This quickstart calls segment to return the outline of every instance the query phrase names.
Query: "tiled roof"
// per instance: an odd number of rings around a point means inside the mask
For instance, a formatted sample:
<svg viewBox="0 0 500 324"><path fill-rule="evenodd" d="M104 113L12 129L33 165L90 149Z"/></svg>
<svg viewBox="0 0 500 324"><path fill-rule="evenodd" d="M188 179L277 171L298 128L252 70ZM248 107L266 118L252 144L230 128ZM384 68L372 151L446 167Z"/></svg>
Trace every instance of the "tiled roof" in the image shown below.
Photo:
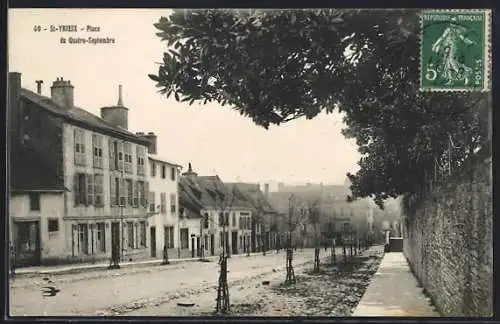
<svg viewBox="0 0 500 324"><path fill-rule="evenodd" d="M203 203L197 196L195 190L189 180L185 177L181 177L178 184L179 194L179 203L181 207L186 209L187 218L192 218L201 217L200 211L203 207Z"/></svg>
<svg viewBox="0 0 500 324"><path fill-rule="evenodd" d="M39 153L33 148L26 145L22 145L18 144L11 147L12 163L10 167L10 174L12 178L12 191L62 191L66 190L64 183L64 179L58 175L57 171L45 160L44 155Z"/></svg>
<svg viewBox="0 0 500 324"><path fill-rule="evenodd" d="M50 113L66 119L67 121L75 123L84 127L94 128L114 136L125 138L133 142L145 145L149 145L148 141L128 131L105 121L99 117L79 107L67 108L60 107L59 105L52 101L52 99L38 94L22 87L20 93L22 97L36 104Z"/></svg>
<svg viewBox="0 0 500 324"><path fill-rule="evenodd" d="M258 184L250 183L226 183L226 185L235 187L244 195L246 200L251 203L252 206L257 209L266 213L276 213L277 211L275 210L259 188Z"/></svg>

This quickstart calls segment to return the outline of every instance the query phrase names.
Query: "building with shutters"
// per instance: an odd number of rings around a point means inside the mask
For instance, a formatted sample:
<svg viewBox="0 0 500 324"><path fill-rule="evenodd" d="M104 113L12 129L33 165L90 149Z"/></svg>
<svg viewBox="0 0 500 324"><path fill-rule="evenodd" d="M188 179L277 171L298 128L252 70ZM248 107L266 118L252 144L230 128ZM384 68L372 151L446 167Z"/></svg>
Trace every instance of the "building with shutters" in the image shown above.
<svg viewBox="0 0 500 324"><path fill-rule="evenodd" d="M128 131L128 108L123 105L121 87L117 106L101 107L101 117L96 116L74 105L74 87L70 81L59 78L52 83L50 97L43 96L40 82L37 93L21 87L21 74L9 72L9 110L11 195L9 201L10 240L16 251L16 258L23 259L23 265L28 265L102 260L111 258L111 244L119 244L123 260L136 260L153 256L150 220L155 214L150 212L149 200L148 164L148 139Z"/></svg>
<svg viewBox="0 0 500 324"><path fill-rule="evenodd" d="M157 155L156 146L157 136L151 132L147 134L137 133L137 135L147 138L151 143L148 156L149 168L148 183L149 181L149 213L152 215L150 219L150 234L153 239L152 245L156 246L156 256L162 257L164 246L169 250L169 258L176 257L177 253L174 249L178 248L180 244L179 221L179 203L178 186L180 175L181 166L177 164L167 161L164 157Z"/></svg>

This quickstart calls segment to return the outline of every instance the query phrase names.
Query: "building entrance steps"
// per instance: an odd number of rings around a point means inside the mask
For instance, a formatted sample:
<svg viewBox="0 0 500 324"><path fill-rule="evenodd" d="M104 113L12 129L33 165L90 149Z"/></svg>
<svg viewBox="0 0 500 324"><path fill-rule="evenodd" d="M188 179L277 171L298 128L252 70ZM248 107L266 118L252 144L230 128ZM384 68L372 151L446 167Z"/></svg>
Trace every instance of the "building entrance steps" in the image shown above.
<svg viewBox="0 0 500 324"><path fill-rule="evenodd" d="M378 269L358 305L352 315L356 317L371 316L380 316L435 317L441 316L434 308L427 297L423 293L421 288L417 280L412 273L403 252L393 252L385 254Z"/></svg>

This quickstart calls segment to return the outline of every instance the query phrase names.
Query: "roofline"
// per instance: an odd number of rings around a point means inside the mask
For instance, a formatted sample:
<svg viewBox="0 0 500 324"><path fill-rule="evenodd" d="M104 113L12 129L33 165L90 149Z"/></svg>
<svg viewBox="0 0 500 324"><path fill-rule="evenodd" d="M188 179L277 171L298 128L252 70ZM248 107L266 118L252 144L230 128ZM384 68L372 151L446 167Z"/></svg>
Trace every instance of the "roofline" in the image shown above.
<svg viewBox="0 0 500 324"><path fill-rule="evenodd" d="M149 141L138 136L132 133L129 134L124 132L120 131L120 129L110 124L110 126L116 129L109 129L97 126L91 125L88 123L83 122L70 117L63 114L56 113L45 107L39 103L32 100L28 97L24 96L21 92L20 97L32 103L46 112L52 115L63 119L67 122L78 126L82 126L85 128L93 130L98 130L103 133L117 137L125 138L126 139L137 144L141 144L145 146L149 146ZM85 109L75 106L75 108L85 110ZM99 116L93 115L98 118L101 119ZM32 91L31 90L23 88L28 91ZM90 115L91 113L87 111ZM103 119L102 121L106 123ZM51 98L45 97L49 99Z"/></svg>
<svg viewBox="0 0 500 324"><path fill-rule="evenodd" d="M175 163L169 162L158 157L154 157L149 154L148 153L148 158L152 160L153 160L166 163L167 164L172 166L179 167L181 170L183 167L184 166Z"/></svg>

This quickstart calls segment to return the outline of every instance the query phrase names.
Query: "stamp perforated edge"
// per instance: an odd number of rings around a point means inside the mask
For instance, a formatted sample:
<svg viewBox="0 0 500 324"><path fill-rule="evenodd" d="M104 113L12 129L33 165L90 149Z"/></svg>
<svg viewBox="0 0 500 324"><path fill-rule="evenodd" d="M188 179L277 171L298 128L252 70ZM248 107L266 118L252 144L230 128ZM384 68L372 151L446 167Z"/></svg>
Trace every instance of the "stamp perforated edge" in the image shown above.
<svg viewBox="0 0 500 324"><path fill-rule="evenodd" d="M419 48L420 59L419 57L419 91L422 92L486 92L491 91L491 62L492 58L491 47L491 19L492 9L422 9L419 16L420 23ZM480 12L485 13L484 30L484 71L483 89L456 88L429 88L431 87L423 88L422 85L422 64L423 50L422 46L423 30L423 14L427 12L440 13L458 13L462 12L466 13L475 12Z"/></svg>

